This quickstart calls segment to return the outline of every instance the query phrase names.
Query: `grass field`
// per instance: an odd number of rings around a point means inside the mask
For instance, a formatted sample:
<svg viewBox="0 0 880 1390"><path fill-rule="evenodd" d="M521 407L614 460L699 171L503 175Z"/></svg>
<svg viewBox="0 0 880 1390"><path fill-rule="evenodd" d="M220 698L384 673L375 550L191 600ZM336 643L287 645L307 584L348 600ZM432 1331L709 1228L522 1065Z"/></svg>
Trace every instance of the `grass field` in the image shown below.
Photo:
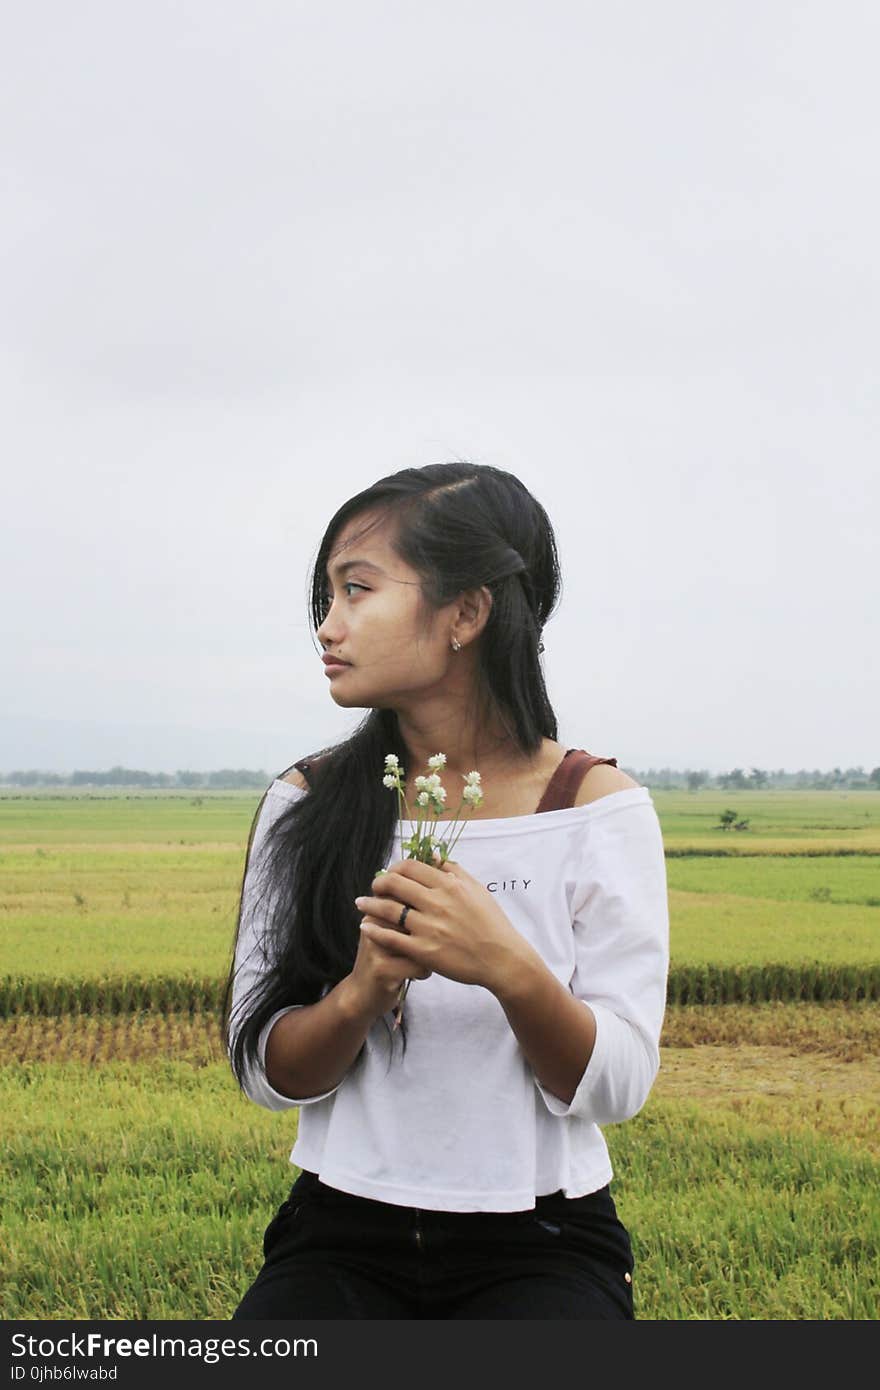
<svg viewBox="0 0 880 1390"><path fill-rule="evenodd" d="M225 974L233 940L244 847L258 797L248 792L166 796L142 793L91 800L73 796L0 799L1 890L0 895L0 975L81 979L127 974L188 974L207 977ZM880 960L880 793L803 793L803 826L796 823L797 801L791 793L655 793L667 848L676 847L667 864L672 928L672 965L826 962L830 964L870 963ZM862 853L814 856L805 852L804 827L811 837L831 836L861 845ZM756 831L712 833L723 807L732 804ZM717 839L730 857L705 857ZM873 836L876 852L863 851Z"/></svg>
<svg viewBox="0 0 880 1390"><path fill-rule="evenodd" d="M226 1066L154 1059L92 1066L77 1062L32 1063L0 1073L7 1174L2 1256L4 1283L0 1313L4 1318L227 1318L259 1269L261 1234L295 1177L287 1158L295 1133L295 1112L274 1116L231 1094ZM859 1136L876 1130L876 1116L861 1112L859 1099L801 1097L784 1104L763 1095L731 1097L725 1102L665 1097L660 1085L638 1118L607 1131L613 1161L622 1176L614 1191L622 1219L631 1228L637 1259L638 1312L645 1318L875 1318L880 1307L880 1212L877 1200L880 1159Z"/></svg>
<svg viewBox="0 0 880 1390"><path fill-rule="evenodd" d="M0 1239L0 1316L7 1318L227 1318L260 1266L262 1232L296 1176L287 1159L295 1134L296 1110L272 1115L239 1096L221 1048L216 1016L184 1010L0 1018L0 1102L3 1114L4 1219ZM880 1010L875 1002L671 1006L663 1033L661 1075L637 1119L605 1131L616 1169L615 1199L636 1247L636 1311L641 1318L875 1319L880 1311ZM0 974L18 982L66 979L71 985L104 977L220 977L228 963L246 838L258 795L235 793L29 796L0 796ZM880 793L660 793L654 795L667 846L673 959L685 967L743 965L759 975L776 963L824 963L827 969L877 970L880 915ZM750 829L720 832L717 818L729 805Z"/></svg>

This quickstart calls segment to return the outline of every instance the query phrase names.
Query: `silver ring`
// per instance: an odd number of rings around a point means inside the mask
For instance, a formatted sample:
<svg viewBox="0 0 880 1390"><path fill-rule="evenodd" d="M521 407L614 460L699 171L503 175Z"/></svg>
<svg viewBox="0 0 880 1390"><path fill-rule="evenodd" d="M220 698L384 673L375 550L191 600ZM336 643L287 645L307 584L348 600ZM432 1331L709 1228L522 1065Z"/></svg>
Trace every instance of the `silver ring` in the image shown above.
<svg viewBox="0 0 880 1390"><path fill-rule="evenodd" d="M406 930L405 925L406 916L410 910L410 906L408 905L403 907L398 923L398 928Z"/></svg>

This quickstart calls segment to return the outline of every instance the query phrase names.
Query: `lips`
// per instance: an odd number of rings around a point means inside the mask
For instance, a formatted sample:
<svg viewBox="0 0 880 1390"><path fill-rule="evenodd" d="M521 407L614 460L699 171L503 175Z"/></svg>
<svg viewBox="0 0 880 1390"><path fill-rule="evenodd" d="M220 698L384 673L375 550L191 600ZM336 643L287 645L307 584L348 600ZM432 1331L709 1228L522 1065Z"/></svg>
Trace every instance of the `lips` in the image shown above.
<svg viewBox="0 0 880 1390"><path fill-rule="evenodd" d="M326 670L341 669L347 667L351 664L334 657L329 657L325 655L322 660Z"/></svg>

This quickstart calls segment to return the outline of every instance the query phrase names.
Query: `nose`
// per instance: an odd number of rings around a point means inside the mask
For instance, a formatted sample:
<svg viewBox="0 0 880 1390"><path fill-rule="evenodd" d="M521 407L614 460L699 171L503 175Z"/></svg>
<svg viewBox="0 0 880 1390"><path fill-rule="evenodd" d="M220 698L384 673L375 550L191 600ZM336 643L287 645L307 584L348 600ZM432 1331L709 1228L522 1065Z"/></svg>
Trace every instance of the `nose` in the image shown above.
<svg viewBox="0 0 880 1390"><path fill-rule="evenodd" d="M324 618L316 632L317 639L325 650L340 643L342 639L340 623L338 617L334 617L335 601L331 604Z"/></svg>

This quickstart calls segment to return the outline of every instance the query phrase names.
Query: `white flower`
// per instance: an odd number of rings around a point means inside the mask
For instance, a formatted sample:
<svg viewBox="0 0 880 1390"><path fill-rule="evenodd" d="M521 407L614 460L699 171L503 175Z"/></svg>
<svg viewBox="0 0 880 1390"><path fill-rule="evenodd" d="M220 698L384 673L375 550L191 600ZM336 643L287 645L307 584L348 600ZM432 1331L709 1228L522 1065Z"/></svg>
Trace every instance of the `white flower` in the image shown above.
<svg viewBox="0 0 880 1390"><path fill-rule="evenodd" d="M482 801L482 792L480 787L473 784L470 784L463 789L463 799L475 807L480 805Z"/></svg>
<svg viewBox="0 0 880 1390"><path fill-rule="evenodd" d="M428 760L428 766L433 770L441 768L447 763L446 755L442 753L439 753L432 756Z"/></svg>
<svg viewBox="0 0 880 1390"><path fill-rule="evenodd" d="M385 760L385 766L391 768L391 767L396 768L399 764L398 756L394 754L387 754Z"/></svg>
<svg viewBox="0 0 880 1390"><path fill-rule="evenodd" d="M471 770L465 777L466 783L470 786L478 785L481 781L481 774L476 770Z"/></svg>
<svg viewBox="0 0 880 1390"><path fill-rule="evenodd" d="M424 790L429 788L431 784L429 778L422 776L417 776L414 783L416 790Z"/></svg>
<svg viewBox="0 0 880 1390"><path fill-rule="evenodd" d="M440 788L442 784L440 780L439 774L435 772L425 780L425 785L432 789Z"/></svg>
<svg viewBox="0 0 880 1390"><path fill-rule="evenodd" d="M388 788L397 788L397 778L391 774L383 776L383 785Z"/></svg>
<svg viewBox="0 0 880 1390"><path fill-rule="evenodd" d="M416 798L417 805L427 806L430 800L430 796L428 791L421 791Z"/></svg>

